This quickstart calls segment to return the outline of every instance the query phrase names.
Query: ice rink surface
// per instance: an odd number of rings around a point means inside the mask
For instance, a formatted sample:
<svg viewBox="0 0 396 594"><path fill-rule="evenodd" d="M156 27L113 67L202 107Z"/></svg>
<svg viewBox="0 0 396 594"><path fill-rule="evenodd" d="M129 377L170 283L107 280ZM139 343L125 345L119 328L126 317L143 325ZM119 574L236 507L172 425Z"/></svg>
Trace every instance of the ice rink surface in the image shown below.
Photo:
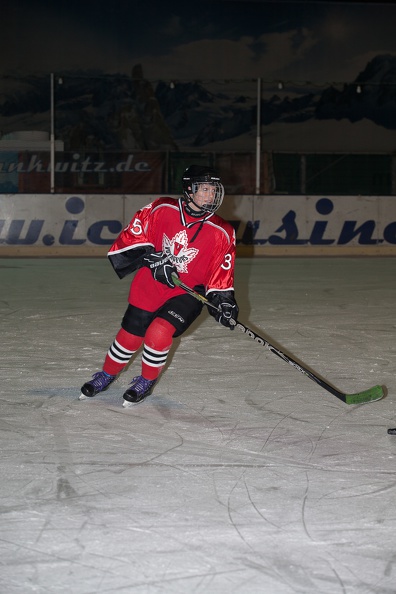
<svg viewBox="0 0 396 594"><path fill-rule="evenodd" d="M345 392L357 392L378 384L386 386L386 398L369 404L348 406L242 333L225 329L205 312L181 340L176 340L167 367L153 393L142 405L123 409L121 396L134 374L141 372L139 356L107 391L90 400L78 401L81 386L98 369L119 327L127 302L129 279L119 280L106 259L0 259L1 363L1 516L0 593L96 594L100 593L135 594L395 594L396 586L396 436L387 435L387 429L396 425L396 284L394 259L239 259L236 269L236 287L241 320Z"/></svg>

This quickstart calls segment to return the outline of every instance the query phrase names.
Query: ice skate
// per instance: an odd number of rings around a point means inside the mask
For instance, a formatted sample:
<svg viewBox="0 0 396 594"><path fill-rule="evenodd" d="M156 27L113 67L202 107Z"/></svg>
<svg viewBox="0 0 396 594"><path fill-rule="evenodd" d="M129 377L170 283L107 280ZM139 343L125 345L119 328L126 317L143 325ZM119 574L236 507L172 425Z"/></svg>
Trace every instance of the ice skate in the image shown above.
<svg viewBox="0 0 396 594"><path fill-rule="evenodd" d="M93 397L100 392L106 390L110 385L117 377L114 375L110 375L103 371L95 373L92 377L92 379L84 384L81 389L81 393L78 400L82 400L91 397Z"/></svg>
<svg viewBox="0 0 396 594"><path fill-rule="evenodd" d="M124 400L123 406L126 407L130 406L132 404L137 404L143 401L146 397L150 395L157 381L158 380L150 380L146 379L142 376L137 376L133 378L129 388L126 391L123 396Z"/></svg>

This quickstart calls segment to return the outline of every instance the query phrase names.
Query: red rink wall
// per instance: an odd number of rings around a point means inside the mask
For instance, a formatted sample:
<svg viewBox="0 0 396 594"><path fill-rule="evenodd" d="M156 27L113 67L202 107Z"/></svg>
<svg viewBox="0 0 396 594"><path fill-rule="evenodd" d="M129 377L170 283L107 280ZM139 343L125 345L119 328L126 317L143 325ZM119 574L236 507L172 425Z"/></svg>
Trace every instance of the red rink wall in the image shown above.
<svg viewBox="0 0 396 594"><path fill-rule="evenodd" d="M266 196L238 196L226 197L219 214L232 223L236 231L238 256L396 256L396 198L391 196ZM0 194L0 257L93 257L104 256L122 228L129 222L136 210L155 199L158 195L112 195L36 194Z"/></svg>

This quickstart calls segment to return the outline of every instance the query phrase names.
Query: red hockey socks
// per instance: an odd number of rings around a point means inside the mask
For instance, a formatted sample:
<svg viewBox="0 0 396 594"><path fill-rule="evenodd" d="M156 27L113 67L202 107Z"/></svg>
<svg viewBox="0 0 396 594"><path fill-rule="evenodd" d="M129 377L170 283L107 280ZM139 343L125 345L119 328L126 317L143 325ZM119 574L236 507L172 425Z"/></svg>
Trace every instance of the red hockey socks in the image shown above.
<svg viewBox="0 0 396 594"><path fill-rule="evenodd" d="M143 341L143 337L136 336L128 332L121 328L115 338L106 356L105 361L103 366L103 370L110 375L116 375L121 372L130 360L133 355L140 347Z"/></svg>
<svg viewBox="0 0 396 594"><path fill-rule="evenodd" d="M175 327L164 319L160 318L155 318L148 328L144 338L132 334L121 328L115 338L106 356L102 370L111 375L118 375L129 362L133 355L140 347L144 341L144 347L142 355L142 374L144 378L152 380L157 378L165 364L170 349L172 344L172 338L175 331Z"/></svg>
<svg viewBox="0 0 396 594"><path fill-rule="evenodd" d="M157 379L166 362L167 356L172 344L172 338L175 331L175 327L167 321L161 318L155 318L150 325L147 330L144 342L144 347L142 357L142 376L147 379L152 380Z"/></svg>

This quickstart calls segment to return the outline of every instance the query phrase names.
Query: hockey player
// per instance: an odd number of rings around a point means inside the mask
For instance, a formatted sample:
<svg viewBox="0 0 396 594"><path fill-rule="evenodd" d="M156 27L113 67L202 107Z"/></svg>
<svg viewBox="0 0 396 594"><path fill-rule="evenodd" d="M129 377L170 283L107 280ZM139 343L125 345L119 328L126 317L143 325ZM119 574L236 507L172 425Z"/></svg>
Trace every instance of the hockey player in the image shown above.
<svg viewBox="0 0 396 594"><path fill-rule="evenodd" d="M139 403L151 393L166 362L173 338L182 335L202 311L203 304L174 284L172 275L176 275L218 307L219 311L208 307L211 315L223 325L233 330L230 320L237 320L238 308L234 295L235 234L230 224L215 214L223 201L224 189L219 176L212 168L192 165L185 170L182 180L183 197L177 200L169 197L159 198L138 211L110 248L108 257L118 277L122 278L137 270L131 283L127 308L122 320L121 327L107 353L102 370L94 374L91 380L82 386L80 398L91 397L108 388L142 345L141 375L135 377L123 396L125 403Z"/></svg>

